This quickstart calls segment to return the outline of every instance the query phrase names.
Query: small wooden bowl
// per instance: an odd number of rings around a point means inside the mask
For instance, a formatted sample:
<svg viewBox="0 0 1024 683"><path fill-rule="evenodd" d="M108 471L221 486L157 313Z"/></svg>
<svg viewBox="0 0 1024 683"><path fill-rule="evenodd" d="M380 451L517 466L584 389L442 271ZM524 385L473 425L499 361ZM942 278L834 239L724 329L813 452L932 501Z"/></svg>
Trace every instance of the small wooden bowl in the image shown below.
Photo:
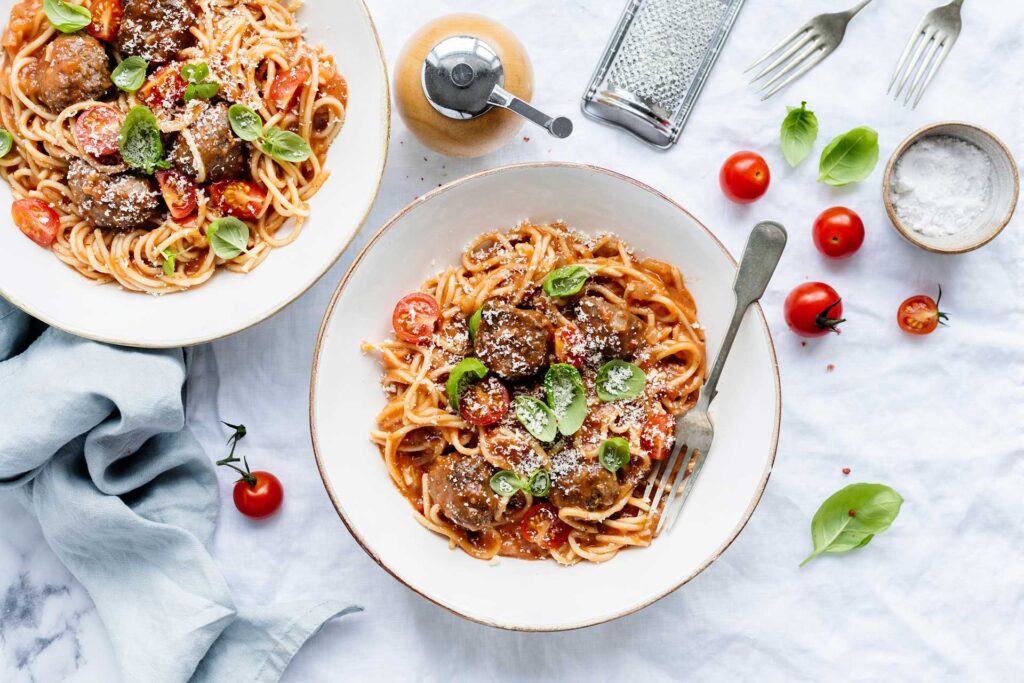
<svg viewBox="0 0 1024 683"><path fill-rule="evenodd" d="M987 244L998 236L1010 221L1014 213L1019 195L1019 171L1010 151L1002 141L989 131L971 124L960 122L940 122L925 127L912 134L901 143L890 158L884 175L883 186L883 200L889 217L896 230L911 243L934 253L955 254L973 251ZM914 231L911 226L904 225L897 215L892 198L892 185L896 164L913 144L924 138L934 136L948 136L964 140L975 145L988 155L993 165L992 192L990 207L979 219L976 225L952 235L928 236Z"/></svg>

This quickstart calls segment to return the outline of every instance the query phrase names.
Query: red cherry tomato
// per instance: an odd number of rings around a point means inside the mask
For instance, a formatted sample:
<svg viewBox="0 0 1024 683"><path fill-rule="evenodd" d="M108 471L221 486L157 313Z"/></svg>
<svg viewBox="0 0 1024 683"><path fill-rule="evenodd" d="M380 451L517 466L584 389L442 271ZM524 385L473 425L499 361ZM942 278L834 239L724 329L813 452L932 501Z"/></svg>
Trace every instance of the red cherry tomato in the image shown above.
<svg viewBox="0 0 1024 683"><path fill-rule="evenodd" d="M743 204L752 203L764 195L769 188L771 176L767 162L759 154L749 151L742 151L734 154L728 158L722 167L720 174L720 184L723 192L732 201Z"/></svg>
<svg viewBox="0 0 1024 683"><path fill-rule="evenodd" d="M813 239L819 251L824 255L830 258L839 259L847 258L857 251L862 246L865 236L865 230L863 222L857 213L845 207L833 207L825 211L816 219L813 229Z"/></svg>
<svg viewBox="0 0 1024 683"><path fill-rule="evenodd" d="M121 0L88 0L85 4L91 13L92 23L85 29L88 34L102 41L112 42L116 39L123 17L123 10Z"/></svg>
<svg viewBox="0 0 1024 683"><path fill-rule="evenodd" d="M95 157L104 157L119 152L118 139L124 119L123 115L116 109L106 106L95 106L87 109L78 116L75 122L74 133L77 143L82 150Z"/></svg>
<svg viewBox="0 0 1024 683"><path fill-rule="evenodd" d="M574 326L561 326L554 332L554 346L556 358L561 362L569 364L582 371L585 363L586 343L582 333Z"/></svg>
<svg viewBox="0 0 1024 683"><path fill-rule="evenodd" d="M173 219L179 220L189 217L196 209L198 205L198 194L196 185L187 175L175 170L161 170L155 174L165 202Z"/></svg>
<svg viewBox="0 0 1024 683"><path fill-rule="evenodd" d="M257 219L262 215L264 203L268 192L254 182L237 180L214 182L209 188L211 200L215 207L222 213L242 219Z"/></svg>
<svg viewBox="0 0 1024 683"><path fill-rule="evenodd" d="M255 478L255 485L250 485L244 478L235 483L233 494L233 499L236 507L242 514L254 518L263 518L274 514L282 504L284 494L282 485L278 478L269 472L261 471L251 472L251 476Z"/></svg>
<svg viewBox="0 0 1024 683"><path fill-rule="evenodd" d="M180 75L181 64L175 62L161 68L151 76L137 93L138 98L152 108L158 108L169 109L181 102L184 96L187 85Z"/></svg>
<svg viewBox="0 0 1024 683"><path fill-rule="evenodd" d="M436 323L440 316L440 309L435 299L430 295L418 292L403 297L397 304L393 312L392 321L396 336L402 341L415 344L423 343L429 340L434 331Z"/></svg>
<svg viewBox="0 0 1024 683"><path fill-rule="evenodd" d="M843 308L841 298L833 288L826 284L818 282L809 282L796 287L785 300L784 311L786 322L796 334L806 337L819 337L834 332L839 333L838 325L846 321L842 318Z"/></svg>
<svg viewBox="0 0 1024 683"><path fill-rule="evenodd" d="M520 536L526 541L547 549L558 548L565 544L572 529L559 518L557 508L549 503L538 503L529 508L520 522Z"/></svg>
<svg viewBox="0 0 1024 683"><path fill-rule="evenodd" d="M947 315L938 308L941 301L942 291L940 286L938 300L934 300L928 295L919 295L909 298L900 305L897 315L898 324L903 331L915 335L927 335L933 332L948 319Z"/></svg>
<svg viewBox="0 0 1024 683"><path fill-rule="evenodd" d="M675 421L672 417L664 413L655 413L648 418L641 431L640 442L643 449L652 461L664 460L668 455L674 440Z"/></svg>
<svg viewBox="0 0 1024 683"><path fill-rule="evenodd" d="M460 415L469 423L479 426L488 426L496 423L508 414L510 403L509 393L503 383L495 377L488 377L482 381L468 386L459 399Z"/></svg>
<svg viewBox="0 0 1024 683"><path fill-rule="evenodd" d="M60 225L60 218L56 211L48 204L42 201L34 199L21 199L14 202L12 206L12 217L15 224L24 234L41 247L50 248L55 241Z"/></svg>
<svg viewBox="0 0 1024 683"><path fill-rule="evenodd" d="M290 109L294 103L300 88L309 80L311 73L307 67L299 65L281 73L276 76L270 90L269 100L277 109L282 111Z"/></svg>

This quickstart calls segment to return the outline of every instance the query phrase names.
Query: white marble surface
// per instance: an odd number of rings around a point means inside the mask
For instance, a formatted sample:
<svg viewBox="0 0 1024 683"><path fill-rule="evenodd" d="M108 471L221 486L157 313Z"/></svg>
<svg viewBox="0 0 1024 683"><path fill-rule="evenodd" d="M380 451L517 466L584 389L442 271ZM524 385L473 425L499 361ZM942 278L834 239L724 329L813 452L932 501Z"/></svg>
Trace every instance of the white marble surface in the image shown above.
<svg viewBox="0 0 1024 683"><path fill-rule="evenodd" d="M740 72L766 45L815 12L844 8L848 0L748 0L679 146L667 154L652 152L625 136L582 119L576 104L623 3L619 0L526 1L369 0L391 64L409 33L438 14L471 9L496 17L522 37L535 61L537 106L574 117L578 131L564 142L530 128L499 154L473 161L447 160L419 146L396 117L386 179L376 208L347 257L299 302L257 328L196 351L190 377L189 418L213 459L220 455L224 438L216 420L244 421L251 430L244 449L253 465L277 471L288 492L283 512L265 523L250 523L235 513L230 500L231 477L222 476L223 513L214 551L240 603L339 594L365 606L365 613L325 627L296 658L285 680L445 680L462 677L614 680L725 679L803 680L1021 680L1024 676L1024 524L1019 510L1024 481L1024 284L1020 266L1024 245L1019 217L996 243L976 254L940 258L903 243L889 226L880 202L880 170L860 186L836 191L815 183L814 161L790 171L777 150L776 132L786 106L806 98L821 120L823 139L861 124L880 130L883 160L907 133L934 120L962 119L990 128L1024 160L1023 4L1016 0L967 0L963 36L917 112L908 112L885 100L886 81L911 29L936 0L874 2L852 24L843 47L815 72L765 105L746 88ZM308 370L319 320L335 285L367 236L413 197L462 174L504 163L538 159L576 160L606 166L649 182L688 206L736 253L755 220L774 218L790 226L791 246L765 302L783 368L784 430L775 471L751 523L724 556L685 588L636 615L585 631L547 635L497 632L462 620L414 595L373 564L345 531L323 490L310 451L306 413ZM0 499L0 681L116 681L117 673L106 636L87 595L47 549L36 524L11 501ZM895 527L863 551L796 567L809 548L808 521L822 499L851 481L882 481L900 490L908 501ZM829 280L846 298L849 324L844 335L803 345L784 328L780 303L790 288L807 278ZM823 263L809 241L810 221L827 206L842 203L858 210L868 223L868 242L850 263ZM752 207L732 206L718 192L717 169L724 157L742 147L763 152L776 174L770 194ZM932 289L941 281L953 324L928 340L903 337L894 327L894 309L905 296Z"/></svg>

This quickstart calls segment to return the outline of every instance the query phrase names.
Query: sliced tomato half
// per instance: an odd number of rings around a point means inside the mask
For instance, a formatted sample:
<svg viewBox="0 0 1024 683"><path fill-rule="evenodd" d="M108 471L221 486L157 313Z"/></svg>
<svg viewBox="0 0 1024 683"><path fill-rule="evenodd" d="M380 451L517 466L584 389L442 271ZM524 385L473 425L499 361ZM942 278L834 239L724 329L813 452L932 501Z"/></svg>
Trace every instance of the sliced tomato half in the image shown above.
<svg viewBox="0 0 1024 683"><path fill-rule="evenodd" d="M520 522L520 536L526 541L547 549L558 548L565 544L572 529L558 517L558 509L550 503L538 503L529 508Z"/></svg>
<svg viewBox="0 0 1024 683"><path fill-rule="evenodd" d="M459 402L461 416L469 423L479 426L487 426L497 423L507 415L510 405L509 392L500 380L492 376L467 387L461 396Z"/></svg>
<svg viewBox="0 0 1024 683"><path fill-rule="evenodd" d="M263 214L263 205L267 197L267 191L255 183L249 181L231 180L213 183L209 188L210 196L215 207L224 214L243 219L257 219Z"/></svg>
<svg viewBox="0 0 1024 683"><path fill-rule="evenodd" d="M641 447L652 461L664 460L668 455L673 444L675 424L672 417L664 413L656 413L649 417L642 428L640 439Z"/></svg>
<svg viewBox="0 0 1024 683"><path fill-rule="evenodd" d="M41 247L50 248L55 241L60 225L60 218L56 211L48 204L40 200L32 199L21 199L14 202L12 206L12 213L13 221L24 234Z"/></svg>
<svg viewBox="0 0 1024 683"><path fill-rule="evenodd" d="M437 321L440 316L440 309L436 300L428 294L417 292L404 297L397 303L392 316L393 327L398 338L408 343L419 344L429 340L434 331Z"/></svg>
<svg viewBox="0 0 1024 683"><path fill-rule="evenodd" d="M118 153L118 138L124 119L123 115L118 110L108 106L93 106L79 114L75 121L74 134L79 147L87 153L95 157L104 157Z"/></svg>
<svg viewBox="0 0 1024 683"><path fill-rule="evenodd" d="M112 42L116 39L123 17L123 9L121 0L89 0L85 3L91 13L92 23L85 29L88 34L100 40L107 42Z"/></svg>
<svg viewBox="0 0 1024 683"><path fill-rule="evenodd" d="M138 92L138 98L152 108L170 109L183 100L187 85L180 75L181 65L175 62L165 66L155 72L144 84Z"/></svg>
<svg viewBox="0 0 1024 683"><path fill-rule="evenodd" d="M312 72L305 65L299 65L277 75L271 87L269 97L270 101L278 110L285 111L289 110L293 105L301 87L308 82Z"/></svg>
<svg viewBox="0 0 1024 683"><path fill-rule="evenodd" d="M172 217L177 221L188 217L194 213L198 205L198 193L196 184L186 175L176 170L159 170L155 175L160 187L163 197Z"/></svg>

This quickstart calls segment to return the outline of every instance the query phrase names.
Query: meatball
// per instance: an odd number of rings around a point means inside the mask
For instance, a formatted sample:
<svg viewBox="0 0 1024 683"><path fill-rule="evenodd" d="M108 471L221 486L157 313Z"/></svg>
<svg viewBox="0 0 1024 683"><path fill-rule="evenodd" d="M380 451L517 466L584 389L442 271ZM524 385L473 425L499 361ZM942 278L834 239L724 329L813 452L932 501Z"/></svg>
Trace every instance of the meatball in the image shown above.
<svg viewBox="0 0 1024 683"><path fill-rule="evenodd" d="M612 303L601 297L593 296L586 296L579 301L575 309L575 323L584 336L586 360L594 364L608 358L630 358L635 356L643 347L645 327L643 322L623 306Z"/></svg>
<svg viewBox="0 0 1024 683"><path fill-rule="evenodd" d="M491 304L484 308L474 340L474 352L491 370L506 380L514 381L524 379L538 373L547 364L551 342L551 324L539 311L518 309L505 304Z"/></svg>
<svg viewBox="0 0 1024 683"><path fill-rule="evenodd" d="M102 44L93 37L84 34L60 35L46 46L36 70L34 87L35 95L44 106L53 113L59 113L73 104L103 97L111 88L111 71L109 58Z"/></svg>
<svg viewBox="0 0 1024 683"><path fill-rule="evenodd" d="M599 464L596 459L579 459L572 468L563 473L556 463L549 500L558 507L579 507L591 512L604 510L612 506L619 499L620 487L617 477Z"/></svg>
<svg viewBox="0 0 1024 683"><path fill-rule="evenodd" d="M195 44L195 39L190 30L197 23L197 8L193 0L124 0L122 21L117 37L117 48L123 56L140 56L152 64L159 64L174 60L181 51Z"/></svg>
<svg viewBox="0 0 1024 683"><path fill-rule="evenodd" d="M98 171L84 161L76 159L71 162L67 176L70 197L77 208L77 213L94 227L128 231L146 227L158 217L161 209L161 195L152 179L127 173L107 174Z"/></svg>
<svg viewBox="0 0 1024 683"><path fill-rule="evenodd" d="M188 129L200 159L196 159L191 145L184 135L178 136L173 145L169 158L170 163L187 175L201 182L215 182L243 177L246 173L248 161L246 143L232 132L228 117L228 106L223 103L216 103L206 108Z"/></svg>
<svg viewBox="0 0 1024 683"><path fill-rule="evenodd" d="M441 508L447 518L457 525L468 530L477 531L495 526L500 497L490 489L489 480L497 470L485 461L482 456L470 456L458 454L438 456L428 469L430 496Z"/></svg>

